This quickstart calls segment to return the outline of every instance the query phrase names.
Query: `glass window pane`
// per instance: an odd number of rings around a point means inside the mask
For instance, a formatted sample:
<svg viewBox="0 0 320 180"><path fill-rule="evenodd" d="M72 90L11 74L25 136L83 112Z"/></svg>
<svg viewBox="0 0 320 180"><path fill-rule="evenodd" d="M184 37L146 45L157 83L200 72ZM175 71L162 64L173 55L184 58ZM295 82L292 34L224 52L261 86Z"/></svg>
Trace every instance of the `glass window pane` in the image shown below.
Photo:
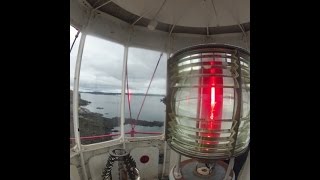
<svg viewBox="0 0 320 180"><path fill-rule="evenodd" d="M165 104L162 102L166 92L166 83L167 55L164 53L160 61L150 87L143 106L142 107L139 117L138 116L144 98L153 73L160 57L161 52L138 48L130 47L128 53L128 83L130 95L129 94L130 99L131 119L130 114L128 100L128 96L126 96L125 113L126 122L124 128L127 133L127 137L134 136L130 132L133 126L135 132L134 137L151 136L162 134L165 117Z"/></svg>
<svg viewBox="0 0 320 180"><path fill-rule="evenodd" d="M120 134L119 128L120 124L120 113L122 70L123 64L124 46L119 44L96 37L88 35L85 43L81 68L80 77L80 95L81 97L79 115L79 125L82 144L89 144L116 139Z"/></svg>

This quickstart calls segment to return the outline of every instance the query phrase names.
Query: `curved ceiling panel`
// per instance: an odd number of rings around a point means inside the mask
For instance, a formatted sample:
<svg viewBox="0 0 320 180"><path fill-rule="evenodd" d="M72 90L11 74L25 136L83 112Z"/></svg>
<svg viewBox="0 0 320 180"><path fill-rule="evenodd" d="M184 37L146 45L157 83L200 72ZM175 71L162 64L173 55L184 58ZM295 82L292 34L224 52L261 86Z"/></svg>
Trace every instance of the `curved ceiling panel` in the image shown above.
<svg viewBox="0 0 320 180"><path fill-rule="evenodd" d="M140 26L147 27L151 19L155 19L158 23L155 29L166 32L179 33L201 34L206 35L229 33L239 33L250 30L250 12L249 10L250 0L111 0L86 0L93 8L122 20L130 24L134 24Z"/></svg>
<svg viewBox="0 0 320 180"><path fill-rule="evenodd" d="M124 9L134 14L139 16L143 16L148 19L152 19L154 18L158 21L168 24L175 24L180 26L193 27L207 27L209 24L209 27L224 26L236 25L239 23L246 23L250 21L250 0L113 0L114 4L115 3Z"/></svg>

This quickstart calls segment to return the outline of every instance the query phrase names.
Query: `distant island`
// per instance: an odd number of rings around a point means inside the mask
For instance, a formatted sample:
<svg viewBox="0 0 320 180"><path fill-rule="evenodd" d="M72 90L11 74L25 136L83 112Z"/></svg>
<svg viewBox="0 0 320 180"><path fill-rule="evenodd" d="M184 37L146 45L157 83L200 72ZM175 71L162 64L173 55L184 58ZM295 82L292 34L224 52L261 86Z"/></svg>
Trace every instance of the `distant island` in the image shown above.
<svg viewBox="0 0 320 180"><path fill-rule="evenodd" d="M121 93L114 93L108 92L110 93L106 92L96 92L98 91L87 92L79 91L79 93L86 93L90 94L103 95L121 95ZM144 93L130 93L130 95L143 96L146 94ZM148 94L148 96L160 96L162 97L166 95L161 94ZM127 92L126 95L128 94Z"/></svg>

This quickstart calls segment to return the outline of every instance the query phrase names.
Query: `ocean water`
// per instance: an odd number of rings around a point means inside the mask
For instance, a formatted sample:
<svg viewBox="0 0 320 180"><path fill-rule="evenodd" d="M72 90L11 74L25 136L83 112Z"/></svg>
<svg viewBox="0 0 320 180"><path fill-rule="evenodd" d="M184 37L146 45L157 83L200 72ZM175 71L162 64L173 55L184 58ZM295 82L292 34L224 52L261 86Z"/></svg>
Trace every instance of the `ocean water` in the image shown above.
<svg viewBox="0 0 320 180"><path fill-rule="evenodd" d="M93 112L99 113L103 115L103 116L107 118L120 117L120 109L121 95L101 95L86 93L81 93L81 99L86 100L91 102L90 104L84 107ZM152 121L156 121L165 122L165 105L160 100L165 96L147 96L139 117L139 120ZM131 118L136 119L142 103L144 96L140 95L130 95ZM153 126L155 127L138 126L138 124L135 128L136 131L149 132L163 132L163 126L161 127ZM128 105L128 99L126 95L125 104L125 117L130 119L130 115ZM130 124L126 124L124 128L126 133L131 130ZM120 130L120 127L115 127L114 130Z"/></svg>

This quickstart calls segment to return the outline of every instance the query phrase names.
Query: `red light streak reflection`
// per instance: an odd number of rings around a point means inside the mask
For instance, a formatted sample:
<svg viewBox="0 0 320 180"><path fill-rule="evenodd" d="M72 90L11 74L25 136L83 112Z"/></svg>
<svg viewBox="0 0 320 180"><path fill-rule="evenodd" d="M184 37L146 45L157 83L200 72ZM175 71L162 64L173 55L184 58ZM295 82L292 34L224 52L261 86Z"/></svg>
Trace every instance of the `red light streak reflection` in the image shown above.
<svg viewBox="0 0 320 180"><path fill-rule="evenodd" d="M204 76L200 78L200 83L206 87L199 88L199 92L201 99L199 102L199 118L204 120L199 122L199 129L214 130L221 130L221 124L223 105L223 76L215 76L218 74L222 74L222 69L220 68L212 67L208 69L202 69L202 74L210 74L213 76ZM211 133L199 133L200 136L208 138L213 138L218 137L221 135L218 133L209 132ZM204 143L201 144L211 145L215 145L219 142L208 140ZM213 66L218 65L222 65L222 62L214 61L210 61L210 65Z"/></svg>

